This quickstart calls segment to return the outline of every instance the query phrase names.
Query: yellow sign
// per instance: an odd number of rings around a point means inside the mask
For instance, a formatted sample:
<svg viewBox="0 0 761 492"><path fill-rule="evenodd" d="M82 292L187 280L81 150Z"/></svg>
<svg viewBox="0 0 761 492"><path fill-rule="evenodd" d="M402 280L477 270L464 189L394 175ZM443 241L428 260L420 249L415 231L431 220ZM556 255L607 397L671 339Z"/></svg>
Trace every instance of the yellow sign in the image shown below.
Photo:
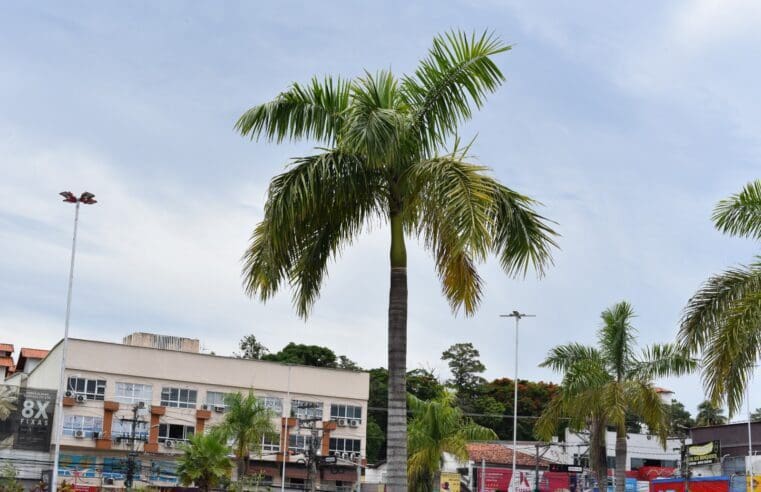
<svg viewBox="0 0 761 492"><path fill-rule="evenodd" d="M754 474L752 486L751 485L751 477L746 476L746 490L749 492L761 492L761 476Z"/></svg>
<svg viewBox="0 0 761 492"><path fill-rule="evenodd" d="M460 473L442 472L440 478L440 491L443 492L447 491L452 492L460 492Z"/></svg>

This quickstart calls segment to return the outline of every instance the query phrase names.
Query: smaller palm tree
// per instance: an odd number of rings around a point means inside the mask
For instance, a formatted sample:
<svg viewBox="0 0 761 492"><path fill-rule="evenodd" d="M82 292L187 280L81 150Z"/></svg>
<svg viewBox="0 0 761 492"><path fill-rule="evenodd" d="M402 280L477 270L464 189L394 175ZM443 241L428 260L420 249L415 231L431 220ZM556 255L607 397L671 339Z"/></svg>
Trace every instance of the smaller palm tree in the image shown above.
<svg viewBox="0 0 761 492"><path fill-rule="evenodd" d="M409 490L416 492L427 492L435 490L442 464L442 454L446 452L463 461L468 460L467 442L498 439L496 433L492 430L477 424L463 415L460 409L455 406L456 399L454 393L445 390L435 400L423 401L412 395L408 395L408 405L413 417L408 426L408 474Z"/></svg>
<svg viewBox="0 0 761 492"><path fill-rule="evenodd" d="M726 423L727 419L722 408L714 405L711 401L707 400L698 405L698 412L696 418L696 425L699 426L721 425Z"/></svg>
<svg viewBox="0 0 761 492"><path fill-rule="evenodd" d="M202 434L197 434L191 437L189 443L182 446L183 454L179 459L178 476L181 484L186 486L193 484L200 489L207 492L216 486L230 474L232 467L231 461L228 456L229 450L224 438L219 432L212 432Z"/></svg>
<svg viewBox="0 0 761 492"><path fill-rule="evenodd" d="M216 427L214 431L233 444L233 448L238 464L237 470L239 479L247 474L249 457L252 450L256 450L261 455L261 444L263 437L276 438L278 432L272 420L275 416L271 410L264 407L251 391L246 395L235 393L228 394L225 398L226 411L223 422Z"/></svg>

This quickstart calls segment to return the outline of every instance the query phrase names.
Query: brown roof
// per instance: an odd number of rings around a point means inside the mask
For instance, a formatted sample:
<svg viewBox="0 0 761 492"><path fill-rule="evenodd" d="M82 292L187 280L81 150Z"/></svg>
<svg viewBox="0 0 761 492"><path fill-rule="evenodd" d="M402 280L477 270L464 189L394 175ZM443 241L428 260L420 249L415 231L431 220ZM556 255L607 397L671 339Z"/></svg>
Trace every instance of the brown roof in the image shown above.
<svg viewBox="0 0 761 492"><path fill-rule="evenodd" d="M475 462L480 462L484 459L487 463L494 464L512 464L513 454L513 450L509 447L505 445L497 443L472 443L467 445L467 449L470 459ZM529 454L519 451L516 454L516 462L517 466L532 467L536 466L536 457ZM550 462L544 459L540 458L538 463L540 467L549 467Z"/></svg>
<svg viewBox="0 0 761 492"><path fill-rule="evenodd" d="M0 357L0 367L12 368L13 366L13 361L11 357Z"/></svg>
<svg viewBox="0 0 761 492"><path fill-rule="evenodd" d="M13 344L0 343L0 352L7 352L11 353L14 352L14 348Z"/></svg>
<svg viewBox="0 0 761 492"><path fill-rule="evenodd" d="M29 348L23 348L23 346L20 350L20 357L36 359L42 359L46 357L49 352L48 350Z"/></svg>

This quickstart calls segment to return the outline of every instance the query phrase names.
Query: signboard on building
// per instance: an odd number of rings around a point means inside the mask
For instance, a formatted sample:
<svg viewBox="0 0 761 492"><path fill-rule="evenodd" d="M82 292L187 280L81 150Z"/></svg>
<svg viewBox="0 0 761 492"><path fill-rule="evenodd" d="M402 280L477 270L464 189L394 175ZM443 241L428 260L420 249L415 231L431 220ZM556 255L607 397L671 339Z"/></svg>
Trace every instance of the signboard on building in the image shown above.
<svg viewBox="0 0 761 492"><path fill-rule="evenodd" d="M14 386L0 385L0 448L48 452L50 446L56 391L30 388L21 388Z"/></svg>
<svg viewBox="0 0 761 492"><path fill-rule="evenodd" d="M488 467L484 469L480 468L477 469L478 477L478 492L495 492L499 491L503 492L509 490L516 492L533 492L534 488L534 471L518 470L516 480L511 486L512 471L508 468L492 468ZM482 471L484 474L483 481L481 475Z"/></svg>
<svg viewBox="0 0 761 492"><path fill-rule="evenodd" d="M686 449L687 461L690 466L702 465L716 463L720 462L721 452L719 439L707 442L689 445Z"/></svg>
<svg viewBox="0 0 761 492"><path fill-rule="evenodd" d="M460 492L460 473L442 472L440 478L440 491Z"/></svg>

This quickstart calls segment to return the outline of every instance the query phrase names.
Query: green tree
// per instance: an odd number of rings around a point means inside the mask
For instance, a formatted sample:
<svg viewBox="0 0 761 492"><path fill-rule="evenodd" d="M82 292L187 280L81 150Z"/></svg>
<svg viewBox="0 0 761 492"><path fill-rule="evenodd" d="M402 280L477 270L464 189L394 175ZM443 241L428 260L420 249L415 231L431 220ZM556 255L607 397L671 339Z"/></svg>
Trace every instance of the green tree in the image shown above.
<svg viewBox="0 0 761 492"><path fill-rule="evenodd" d="M599 483L605 483L606 477L599 471L604 467L599 461L599 445L604 443L604 435L607 425L616 429L616 492L624 492L627 448L626 418L628 412L636 414L660 440L665 449L669 432L669 414L653 384L653 378L684 374L695 369L698 362L669 344L647 346L640 355L636 354L635 329L631 323L634 313L629 303L621 302L602 312L602 327L598 333L598 347L589 347L574 343L553 347L541 365L563 373L563 379L558 397L551 402L537 424L537 433L546 440L554 432L561 418L569 418L571 427L578 429L591 425L593 449L592 455Z"/></svg>
<svg viewBox="0 0 761 492"><path fill-rule="evenodd" d="M372 415L370 415L367 422L366 437L366 458L369 463L376 463L382 459L382 453L384 450L386 436L384 431L376 421Z"/></svg>
<svg viewBox="0 0 761 492"><path fill-rule="evenodd" d="M697 406L698 411L696 417L696 426L703 426L722 425L727 423L727 419L722 408L714 404L709 400L705 400Z"/></svg>
<svg viewBox="0 0 761 492"><path fill-rule="evenodd" d="M481 386L480 395L476 402L476 412L486 414L503 413L503 418L491 417L476 417L475 420L483 425L489 426L495 430L501 439L512 439L513 429L513 413L514 381L509 378L500 378ZM534 440L534 427L536 419L530 417L539 417L558 391L558 386L552 383L518 380L518 415L525 418L519 418L517 436L521 440ZM495 406L490 409L486 408L491 397L500 407ZM564 429L563 422L560 422L560 430Z"/></svg>
<svg viewBox="0 0 761 492"><path fill-rule="evenodd" d="M703 353L703 379L708 399L717 404L726 400L730 416L740 410L746 387L753 373L756 362L761 354L761 256L756 256L751 265L732 268L709 278L690 299L684 311L678 335L679 344L690 353ZM740 193L719 202L714 210L713 219L716 228L725 234L761 240L761 179L747 184Z"/></svg>
<svg viewBox="0 0 761 492"><path fill-rule="evenodd" d="M756 408L751 414L751 420L752 422L756 422L761 421L761 408Z"/></svg>
<svg viewBox="0 0 761 492"><path fill-rule="evenodd" d="M233 393L226 395L224 400L226 407L223 421L212 430L228 441L232 441L235 455L238 462L238 479L243 478L247 473L250 452L255 451L260 454L262 437L266 436L272 439L277 437L277 430L272 421L276 416L257 399L250 390L246 396L240 393Z"/></svg>
<svg viewBox="0 0 761 492"><path fill-rule="evenodd" d="M689 428L694 427L695 423L689 411L687 411L682 403L674 399L673 398L669 407L670 434L674 436L687 436Z"/></svg>
<svg viewBox="0 0 761 492"><path fill-rule="evenodd" d="M338 367L338 357L330 348L314 345L297 344L291 341L283 349L276 353L267 354L262 357L263 360L273 361L292 364L332 368Z"/></svg>
<svg viewBox="0 0 761 492"><path fill-rule="evenodd" d="M468 149L457 144L458 128L505 79L492 58L510 48L488 32L480 36L456 32L435 38L431 49L414 74L397 79L390 71L367 72L354 80L327 77L304 85L295 84L268 103L257 105L244 113L235 125L242 135L274 141L313 139L323 147L314 155L294 159L291 168L271 181L262 220L256 227L245 256L244 286L247 293L264 301L272 297L287 282L292 287L295 309L306 318L318 296L330 260L336 258L368 225L388 224L390 233L390 279L388 321L389 410L388 415L388 487L395 492L406 488L406 430L407 260L405 236L417 237L433 255L444 293L453 310L472 315L480 302L483 283L475 267L493 253L509 276L524 275L531 266L542 273L550 262L555 233L534 210L536 202L502 185L481 166L469 162Z"/></svg>
<svg viewBox="0 0 761 492"><path fill-rule="evenodd" d="M361 371L361 367L359 366L353 361L346 356L340 355L338 359L337 367L341 369L352 370L357 371Z"/></svg>
<svg viewBox="0 0 761 492"><path fill-rule="evenodd" d="M5 463L0 471L0 492L24 492L24 486L18 481L17 476L18 474L16 469L11 463Z"/></svg>
<svg viewBox="0 0 761 492"><path fill-rule="evenodd" d="M190 438L189 442L182 447L183 454L179 457L177 473L180 483L185 486L193 484L200 489L207 492L229 477L233 465L228 457L229 449L222 435L216 432L196 434Z"/></svg>
<svg viewBox="0 0 761 492"><path fill-rule="evenodd" d="M480 353L471 342L454 344L442 353L441 359L447 362L452 376L447 385L456 390L458 404L465 412L472 412L475 408L474 401L480 387L487 381L479 375L487 369L479 359Z"/></svg>
<svg viewBox="0 0 761 492"><path fill-rule="evenodd" d="M416 492L430 492L437 488L442 461L442 455L445 451L464 462L469 458L466 447L468 442L483 440L492 440L497 438L496 433L490 429L482 427L463 415L460 409L455 406L455 394L444 390L435 400L423 401L409 394L409 406L412 416L408 429L408 445L409 453L408 468L409 490Z"/></svg>
<svg viewBox="0 0 761 492"><path fill-rule="evenodd" d="M233 354L237 357L241 358L258 360L263 358L269 352L267 348L256 339L255 335L251 334L245 336L240 340L239 345L240 353Z"/></svg>

